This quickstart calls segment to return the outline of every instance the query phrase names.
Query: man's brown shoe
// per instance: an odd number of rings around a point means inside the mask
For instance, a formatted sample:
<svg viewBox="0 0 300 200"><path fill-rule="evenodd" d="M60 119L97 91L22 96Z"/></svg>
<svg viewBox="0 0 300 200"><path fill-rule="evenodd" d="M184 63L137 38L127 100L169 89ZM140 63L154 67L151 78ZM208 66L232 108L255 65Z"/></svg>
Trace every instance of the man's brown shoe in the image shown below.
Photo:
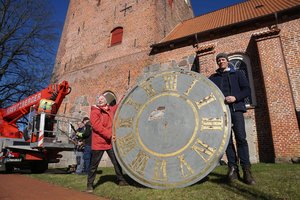
<svg viewBox="0 0 300 200"><path fill-rule="evenodd" d="M93 186L87 186L86 190L84 191L88 193L93 193Z"/></svg>
<svg viewBox="0 0 300 200"><path fill-rule="evenodd" d="M238 168L233 166L228 168L227 177L228 182L231 182L235 180L240 178L239 171L238 173Z"/></svg>
<svg viewBox="0 0 300 200"><path fill-rule="evenodd" d="M128 186L129 184L124 180L120 180L122 181L119 181L118 185L121 186Z"/></svg>
<svg viewBox="0 0 300 200"><path fill-rule="evenodd" d="M247 167L243 168L243 180L246 184L251 185L257 184L256 183L253 177L252 176L251 172L250 167Z"/></svg>

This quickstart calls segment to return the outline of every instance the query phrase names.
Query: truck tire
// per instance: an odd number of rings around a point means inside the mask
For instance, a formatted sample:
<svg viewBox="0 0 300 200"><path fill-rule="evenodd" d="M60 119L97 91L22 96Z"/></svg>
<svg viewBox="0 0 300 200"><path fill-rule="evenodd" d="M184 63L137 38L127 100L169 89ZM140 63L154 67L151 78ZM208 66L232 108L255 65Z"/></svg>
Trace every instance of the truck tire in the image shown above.
<svg viewBox="0 0 300 200"><path fill-rule="evenodd" d="M13 166L9 164L5 164L5 172L8 173L12 173L14 171L14 167Z"/></svg>
<svg viewBox="0 0 300 200"><path fill-rule="evenodd" d="M30 168L32 173L44 173L48 168L48 163L44 161L39 161L41 162L34 162L32 163Z"/></svg>

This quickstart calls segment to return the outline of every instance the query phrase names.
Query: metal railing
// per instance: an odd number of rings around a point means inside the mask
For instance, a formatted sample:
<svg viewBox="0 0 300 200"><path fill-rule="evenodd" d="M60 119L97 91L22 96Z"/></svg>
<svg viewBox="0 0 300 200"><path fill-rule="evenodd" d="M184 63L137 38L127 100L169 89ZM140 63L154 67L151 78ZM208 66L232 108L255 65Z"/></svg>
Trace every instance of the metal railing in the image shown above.
<svg viewBox="0 0 300 200"><path fill-rule="evenodd" d="M72 141L72 137L75 133L70 124L77 124L81 119L60 115L56 115L43 113L33 116L31 122L29 123L30 139L31 142L30 145L33 148L58 148L65 149L69 150L74 149L74 144Z"/></svg>

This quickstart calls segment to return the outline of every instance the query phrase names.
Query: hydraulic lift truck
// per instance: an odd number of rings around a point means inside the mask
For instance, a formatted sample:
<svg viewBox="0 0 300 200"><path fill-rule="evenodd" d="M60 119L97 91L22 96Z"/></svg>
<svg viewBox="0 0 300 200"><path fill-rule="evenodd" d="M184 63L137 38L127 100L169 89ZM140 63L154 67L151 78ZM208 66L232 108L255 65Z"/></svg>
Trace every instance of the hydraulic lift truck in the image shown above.
<svg viewBox="0 0 300 200"><path fill-rule="evenodd" d="M71 123L76 123L79 119L65 117L56 115L57 111L66 95L68 95L71 91L67 81L64 81L59 84L51 84L46 88L37 93L32 95L9 107L4 109L0 108L0 170L4 170L9 173L16 169L30 169L34 173L44 173L48 168L48 163L58 163L62 155L58 152L66 151L70 151L74 149L74 144L69 140L72 130L70 126ZM50 113L37 113L38 108L41 100L52 100L56 108ZM16 122L24 116L32 113L36 113L28 118L30 119L27 127L24 132L24 133L19 130Z"/></svg>

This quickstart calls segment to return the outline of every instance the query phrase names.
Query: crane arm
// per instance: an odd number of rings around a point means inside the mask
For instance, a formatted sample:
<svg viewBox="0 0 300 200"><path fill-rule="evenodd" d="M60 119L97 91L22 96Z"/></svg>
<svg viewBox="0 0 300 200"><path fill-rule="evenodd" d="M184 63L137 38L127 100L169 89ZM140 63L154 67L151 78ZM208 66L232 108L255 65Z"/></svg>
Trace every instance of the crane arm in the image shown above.
<svg viewBox="0 0 300 200"><path fill-rule="evenodd" d="M41 99L49 99L54 101L56 105L57 110L56 108L54 115L57 111L66 95L68 95L71 91L71 89L67 81L63 81L62 83L58 84L51 84L46 88L26 98L15 104L4 109L0 109L0 136L10 135L13 130L17 132L18 131L16 123L18 120L30 112L30 109L33 105L36 111L38 107Z"/></svg>

